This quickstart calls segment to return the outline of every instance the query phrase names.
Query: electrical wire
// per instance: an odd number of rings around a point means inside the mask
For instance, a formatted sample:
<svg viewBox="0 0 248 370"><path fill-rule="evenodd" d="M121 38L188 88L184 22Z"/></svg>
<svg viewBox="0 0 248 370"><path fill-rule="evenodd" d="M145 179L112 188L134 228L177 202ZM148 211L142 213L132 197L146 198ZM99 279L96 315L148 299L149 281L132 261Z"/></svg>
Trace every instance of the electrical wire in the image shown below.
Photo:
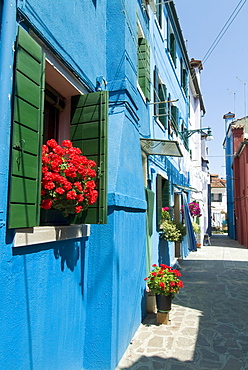
<svg viewBox="0 0 248 370"><path fill-rule="evenodd" d="M226 22L215 39L203 58L202 59L202 64L205 63L212 53L218 44L229 28L241 10L245 4L247 0L240 0L239 2ZM240 5L242 2L244 3L241 6ZM241 7L239 9L238 8L239 6ZM238 11L236 13L237 8L238 10Z"/></svg>

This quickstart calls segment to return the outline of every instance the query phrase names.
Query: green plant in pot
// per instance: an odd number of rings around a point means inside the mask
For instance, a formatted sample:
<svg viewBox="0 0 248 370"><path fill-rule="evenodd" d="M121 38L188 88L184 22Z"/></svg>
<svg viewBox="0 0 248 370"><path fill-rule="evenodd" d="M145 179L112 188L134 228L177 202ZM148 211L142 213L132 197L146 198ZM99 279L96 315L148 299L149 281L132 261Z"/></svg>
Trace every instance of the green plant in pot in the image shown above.
<svg viewBox="0 0 248 370"><path fill-rule="evenodd" d="M200 225L195 222L192 222L193 230L195 234L196 238L198 244L200 244L201 234L201 230Z"/></svg>
<svg viewBox="0 0 248 370"><path fill-rule="evenodd" d="M171 302L175 295L175 294L179 293L180 289L184 287L183 282L178 278L182 276L180 272L167 265L163 264L157 265L152 265L153 269L145 279L149 292L156 295L157 306L158 312L166 312L170 311L171 307Z"/></svg>
<svg viewBox="0 0 248 370"><path fill-rule="evenodd" d="M177 221L172 220L169 212L169 207L163 207L162 210L161 224L160 226L161 232L160 237L168 241L177 242L182 242L183 238L186 234L186 229L185 225L180 222L175 222Z"/></svg>

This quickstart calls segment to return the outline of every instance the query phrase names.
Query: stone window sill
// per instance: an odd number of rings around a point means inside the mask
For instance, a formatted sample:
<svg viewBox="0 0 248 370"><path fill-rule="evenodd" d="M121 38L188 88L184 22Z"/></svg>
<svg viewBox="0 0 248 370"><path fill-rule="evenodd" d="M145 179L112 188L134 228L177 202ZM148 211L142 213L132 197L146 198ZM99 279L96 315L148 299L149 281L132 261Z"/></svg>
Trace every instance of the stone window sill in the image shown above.
<svg viewBox="0 0 248 370"><path fill-rule="evenodd" d="M48 226L36 227L30 228L16 229L16 232L14 242L14 247L20 247L32 245L58 241L79 238L88 237L90 234L90 225L71 225L69 226Z"/></svg>

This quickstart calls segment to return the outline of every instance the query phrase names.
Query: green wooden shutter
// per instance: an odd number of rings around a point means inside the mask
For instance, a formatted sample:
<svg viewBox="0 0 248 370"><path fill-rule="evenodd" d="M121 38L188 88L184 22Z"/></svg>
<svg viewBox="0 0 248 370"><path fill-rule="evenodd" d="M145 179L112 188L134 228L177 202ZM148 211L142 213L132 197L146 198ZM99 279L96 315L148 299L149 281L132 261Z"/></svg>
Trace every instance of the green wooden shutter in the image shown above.
<svg viewBox="0 0 248 370"><path fill-rule="evenodd" d="M159 119L160 121L163 125L166 130L168 127L168 119L167 110L166 108L168 103L160 103L159 106ZM159 87L159 97L160 101L166 101L167 99L167 90L165 85L164 84L160 84Z"/></svg>
<svg viewBox="0 0 248 370"><path fill-rule="evenodd" d="M139 38L138 41L138 81L141 88L146 98L150 101L150 52L150 48L148 44L148 41L144 38Z"/></svg>
<svg viewBox="0 0 248 370"><path fill-rule="evenodd" d="M9 200L9 207L8 224L10 228L16 228L31 227L39 225L40 204L41 154L41 139L43 123L45 64L44 54L40 46L33 40L29 34L19 27L16 48L16 59L14 89L14 103L12 133L10 185Z"/></svg>
<svg viewBox="0 0 248 370"><path fill-rule="evenodd" d="M165 179L163 179L162 186L162 207L170 207L170 184L169 180Z"/></svg>
<svg viewBox="0 0 248 370"><path fill-rule="evenodd" d="M178 129L179 115L179 111L177 107L175 106L171 106L171 121L172 125L178 135Z"/></svg>
<svg viewBox="0 0 248 370"><path fill-rule="evenodd" d="M185 94L187 94L187 70L185 69L183 69L182 74L182 86L184 90Z"/></svg>
<svg viewBox="0 0 248 370"><path fill-rule="evenodd" d="M161 221L162 203L162 176L158 174L156 180L156 207L157 229L159 230L160 225Z"/></svg>
<svg viewBox="0 0 248 370"><path fill-rule="evenodd" d="M159 230L159 228L161 221L161 216L162 208L165 207L170 207L170 184L169 180L165 179L165 178L158 174L157 176L156 183L156 187L157 211L157 226Z"/></svg>
<svg viewBox="0 0 248 370"><path fill-rule="evenodd" d="M174 63L175 67L176 65L176 41L174 33L170 33L170 54Z"/></svg>
<svg viewBox="0 0 248 370"><path fill-rule="evenodd" d="M83 155L90 159L94 160L97 164L98 169L97 188L99 193L97 202L89 207L82 215L78 215L78 219L77 222L92 224L107 224L107 138L108 116L108 91L98 91L100 92L91 93L83 95L73 96L71 100L71 139L74 145L82 150Z"/></svg>
<svg viewBox="0 0 248 370"><path fill-rule="evenodd" d="M158 69L156 65L155 64L154 73L154 101L155 103L159 101L159 82ZM159 114L159 105L161 104L154 104L154 114L155 116Z"/></svg>

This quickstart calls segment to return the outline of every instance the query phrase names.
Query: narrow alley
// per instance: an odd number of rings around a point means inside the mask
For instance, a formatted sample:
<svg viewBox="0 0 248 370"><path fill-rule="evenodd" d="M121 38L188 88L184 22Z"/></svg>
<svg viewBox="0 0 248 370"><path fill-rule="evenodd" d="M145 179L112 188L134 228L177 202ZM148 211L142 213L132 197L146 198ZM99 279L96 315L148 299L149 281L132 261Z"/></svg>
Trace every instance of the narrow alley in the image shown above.
<svg viewBox="0 0 248 370"><path fill-rule="evenodd" d="M211 246L204 246L196 252L192 252L186 259L180 262L182 277L185 287L174 299L168 325L157 325L155 314L149 314L145 320L140 326L116 370L126 369L139 370L165 369L170 370L184 369L197 370L219 369L232 370L241 370L248 369L248 297L247 293L248 281L248 250L226 236L220 235L214 235L211 239Z"/></svg>

